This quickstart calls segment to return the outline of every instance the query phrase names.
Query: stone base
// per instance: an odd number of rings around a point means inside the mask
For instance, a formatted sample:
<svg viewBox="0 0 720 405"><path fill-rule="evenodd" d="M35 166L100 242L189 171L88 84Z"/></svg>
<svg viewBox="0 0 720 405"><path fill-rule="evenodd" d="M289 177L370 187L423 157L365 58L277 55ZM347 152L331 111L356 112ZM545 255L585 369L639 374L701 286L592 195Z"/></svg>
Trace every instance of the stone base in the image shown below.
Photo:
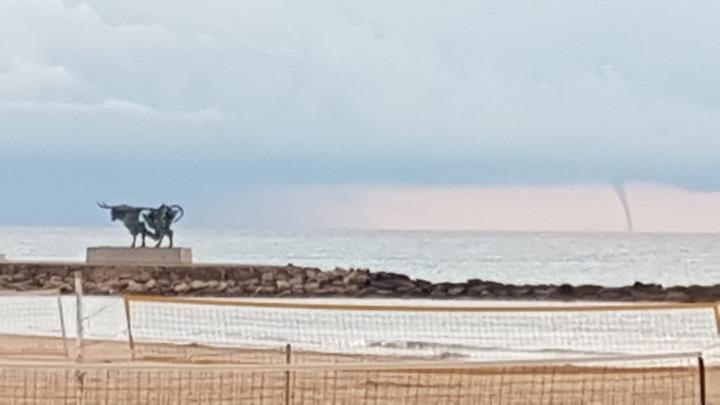
<svg viewBox="0 0 720 405"><path fill-rule="evenodd" d="M86 254L86 263L93 263L130 264L159 264L163 265L188 264L192 264L192 250L189 248L137 248L115 247L88 247Z"/></svg>

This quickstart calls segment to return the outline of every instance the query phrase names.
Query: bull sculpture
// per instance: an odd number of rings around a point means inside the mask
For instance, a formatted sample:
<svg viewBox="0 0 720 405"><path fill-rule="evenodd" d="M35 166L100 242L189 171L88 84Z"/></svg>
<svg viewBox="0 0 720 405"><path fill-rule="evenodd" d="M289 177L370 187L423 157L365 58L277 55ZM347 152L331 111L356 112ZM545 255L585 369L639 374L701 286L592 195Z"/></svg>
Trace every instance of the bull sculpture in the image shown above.
<svg viewBox="0 0 720 405"><path fill-rule="evenodd" d="M179 221L184 215L184 210L178 205L168 205L164 204L157 208L141 207L135 207L124 204L120 205L111 206L104 203L98 203L98 207L110 210L112 222L118 220L122 222L133 237L131 248L135 248L137 236L141 235L141 247L146 247L145 240L147 236L157 241L155 247L159 248L166 236L169 241L169 247L173 247L173 232L170 225Z"/></svg>
<svg viewBox="0 0 720 405"><path fill-rule="evenodd" d="M171 229L171 225L181 219L184 215L184 210L178 205L173 205L169 206L164 204L157 208L149 210L149 212L142 214L146 224L154 231L152 237L157 241L156 248L160 247L164 238L167 236L169 241L169 248L173 248L173 232Z"/></svg>

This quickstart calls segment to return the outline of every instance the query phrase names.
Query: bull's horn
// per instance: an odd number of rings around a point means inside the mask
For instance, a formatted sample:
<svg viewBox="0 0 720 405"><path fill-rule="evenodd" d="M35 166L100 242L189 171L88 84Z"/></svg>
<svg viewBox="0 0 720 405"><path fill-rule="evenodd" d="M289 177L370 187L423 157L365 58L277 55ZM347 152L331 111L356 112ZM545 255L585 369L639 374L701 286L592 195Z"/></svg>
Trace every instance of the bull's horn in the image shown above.
<svg viewBox="0 0 720 405"><path fill-rule="evenodd" d="M173 205L169 207L175 209L181 214L176 218L175 218L173 222L175 223L179 221L184 215L184 211L182 207L178 205Z"/></svg>
<svg viewBox="0 0 720 405"><path fill-rule="evenodd" d="M107 205L107 204L103 202L104 203L97 202L97 204L100 208L107 209L112 209L112 207Z"/></svg>

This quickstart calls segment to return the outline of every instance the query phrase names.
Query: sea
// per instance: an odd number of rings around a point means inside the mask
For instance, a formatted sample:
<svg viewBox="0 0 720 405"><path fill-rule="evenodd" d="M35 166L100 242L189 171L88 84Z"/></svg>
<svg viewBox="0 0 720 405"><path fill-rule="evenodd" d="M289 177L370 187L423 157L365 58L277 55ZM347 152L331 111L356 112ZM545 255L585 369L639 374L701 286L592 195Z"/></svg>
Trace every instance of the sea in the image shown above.
<svg viewBox="0 0 720 405"><path fill-rule="evenodd" d="M561 283L615 286L631 284L637 281L666 285L720 284L720 234L602 233L553 233L438 231L378 231L344 230L278 231L179 228L176 232L176 246L192 247L195 262L266 264L312 266L324 269L345 268L367 268L374 271L396 272L435 282L444 281L458 282L473 278L508 283ZM41 260L84 261L86 247L103 245L128 246L131 240L122 226L100 227L0 227L0 253L12 260Z"/></svg>
<svg viewBox="0 0 720 405"><path fill-rule="evenodd" d="M590 312L424 312L388 311L384 312L289 310L181 304L138 303L132 304L134 338L145 341L230 347L234 346L283 347L288 342L301 349L351 353L382 354L475 360L532 360L611 355L633 355L704 352L720 353L715 314L712 309ZM396 272L432 281L462 281L472 278L519 284L552 283L627 285L637 281L667 285L720 284L720 234L458 232L326 230L310 231L273 231L177 228L176 246L192 247L195 262L297 265L332 269L337 267ZM130 239L122 227L0 227L0 252L11 260L84 261L86 246L129 245ZM0 333L58 336L64 328L69 337L76 331L74 297L62 297L59 310L57 297L0 296ZM128 337L123 301L116 297L85 297L83 304L83 328L88 338L124 340ZM568 305L555 303L519 302L441 302L425 300L384 300L373 302L385 305ZM333 299L348 304L368 304L361 300Z"/></svg>

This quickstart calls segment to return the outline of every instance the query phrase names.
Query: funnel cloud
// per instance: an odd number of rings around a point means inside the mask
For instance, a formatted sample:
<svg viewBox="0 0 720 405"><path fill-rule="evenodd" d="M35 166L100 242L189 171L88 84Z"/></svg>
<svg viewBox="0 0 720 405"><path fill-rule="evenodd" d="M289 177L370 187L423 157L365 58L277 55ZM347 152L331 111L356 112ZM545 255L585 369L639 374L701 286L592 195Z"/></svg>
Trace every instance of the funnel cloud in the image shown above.
<svg viewBox="0 0 720 405"><path fill-rule="evenodd" d="M630 207L628 202L627 195L624 184L618 183L614 185L615 191L622 206L626 221L627 227L627 232L632 233L633 231L633 222Z"/></svg>

